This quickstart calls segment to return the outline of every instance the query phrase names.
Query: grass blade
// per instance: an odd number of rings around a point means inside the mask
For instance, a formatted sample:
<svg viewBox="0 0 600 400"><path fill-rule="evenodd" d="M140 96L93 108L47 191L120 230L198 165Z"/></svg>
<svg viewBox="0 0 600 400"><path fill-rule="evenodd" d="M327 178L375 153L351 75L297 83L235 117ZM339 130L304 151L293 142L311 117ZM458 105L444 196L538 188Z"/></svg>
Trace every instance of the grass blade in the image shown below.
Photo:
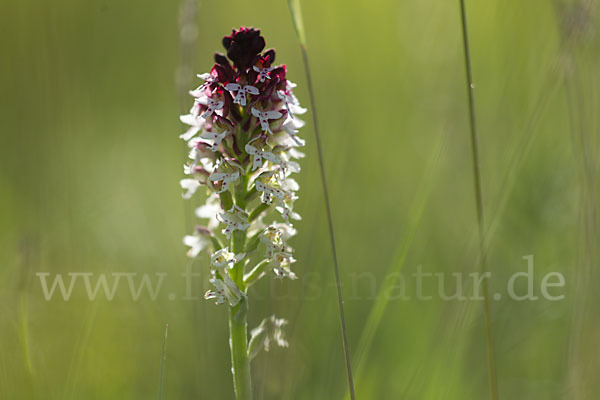
<svg viewBox="0 0 600 400"><path fill-rule="evenodd" d="M423 213L436 179L436 172L439 172L438 166L445 147L445 137L441 136L436 145L421 184L418 189L409 213L411 217L407 225L406 231L397 247L397 251L392 262L389 267L386 276L393 276L390 274L399 273L402 269L417 230L420 225ZM394 279L385 279L377 295L375 303L370 312L364 329L360 338L355 357L355 377L357 382L360 382L366 361L368 355L373 344L374 338L390 300L390 291L396 286L398 275L393 275Z"/></svg>
<svg viewBox="0 0 600 400"><path fill-rule="evenodd" d="M158 400L164 400L164 371L166 359L166 344L168 333L168 324L165 324L165 328L162 346L160 364L159 383Z"/></svg>
<svg viewBox="0 0 600 400"><path fill-rule="evenodd" d="M480 162L474 96L474 87L469 44L465 0L459 0L460 4L463 46L469 109L472 158L476 205L478 225L479 243L479 247L480 253L479 258L480 268L482 273L486 272L487 268L485 240L485 227L481 181ZM484 279L483 287L484 297L484 308L486 332L486 342L488 362L488 374L490 394L490 400L499 400L497 382L497 377L493 333L491 327L491 313L489 297L488 281Z"/></svg>
<svg viewBox="0 0 600 400"><path fill-rule="evenodd" d="M305 46L306 44L302 15L299 0L288 0L288 6L291 16L292 20L295 30L297 38L301 46Z"/></svg>
<svg viewBox="0 0 600 400"><path fill-rule="evenodd" d="M66 380L65 389L66 395L62 398L71 399L76 398L77 385L80 383L81 376L86 355L86 350L95 327L98 310L98 302L94 300L86 309L85 313L86 317L81 328L81 332L78 336L73 355L69 364Z"/></svg>
<svg viewBox="0 0 600 400"><path fill-rule="evenodd" d="M303 24L299 0L288 0L288 6L302 53L309 94L312 112L316 143L318 154L320 168L322 187L325 203L333 261L336 283L340 321L348 384L351 399L355 400L355 393L347 331L345 318L342 289L335 242L334 230L324 163L317 116L317 112L311 78L310 69Z"/></svg>

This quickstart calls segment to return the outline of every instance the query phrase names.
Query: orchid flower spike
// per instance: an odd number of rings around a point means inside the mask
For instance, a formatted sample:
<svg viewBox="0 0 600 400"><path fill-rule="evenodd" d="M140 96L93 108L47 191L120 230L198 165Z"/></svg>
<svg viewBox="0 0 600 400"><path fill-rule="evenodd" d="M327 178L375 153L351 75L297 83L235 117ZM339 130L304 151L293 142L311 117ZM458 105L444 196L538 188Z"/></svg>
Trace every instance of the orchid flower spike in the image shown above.
<svg viewBox="0 0 600 400"><path fill-rule="evenodd" d="M287 243L297 232L291 222L301 218L295 205L299 185L290 175L300 172L300 165L294 160L305 156L299 149L306 143L297 135L304 122L296 117L305 112L292 90L297 86L287 79L287 65L275 65L275 49L265 49L265 41L258 29L242 27L222 39L226 54L216 53L211 71L197 75L203 82L189 92L194 101L189 113L179 118L188 127L180 136L189 146L189 158L183 169L186 176L179 182L185 199L198 197L206 201L194 212L204 223L182 239L187 249L187 256L193 259L207 257L211 288L204 297L230 308L231 335L237 332L246 338L249 303L247 288L264 276L295 279L297 274L291 268L296 262L293 248ZM269 350L269 343L287 346L282 330L287 321L272 316L265 319L252 333L252 340L231 340L235 393L244 392L240 387L248 381L238 377L236 366L247 362L261 349Z"/></svg>

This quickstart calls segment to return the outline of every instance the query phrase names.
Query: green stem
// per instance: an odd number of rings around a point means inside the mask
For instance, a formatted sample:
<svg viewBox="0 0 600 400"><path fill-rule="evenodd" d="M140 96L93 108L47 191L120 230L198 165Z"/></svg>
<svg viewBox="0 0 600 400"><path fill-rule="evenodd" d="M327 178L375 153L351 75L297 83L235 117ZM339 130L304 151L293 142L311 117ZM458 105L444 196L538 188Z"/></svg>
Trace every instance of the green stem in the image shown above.
<svg viewBox="0 0 600 400"><path fill-rule="evenodd" d="M480 258L480 269L483 274L487 271L487 259L483 203L480 162L474 96L474 87L469 44L465 0L459 0L460 4L462 34L466 76L470 123L473 172L478 226ZM488 376L490 396L490 400L498 400L499 396L494 343L488 282L486 281L483 286L484 294L484 310L486 334L486 346L488 362Z"/></svg>
<svg viewBox="0 0 600 400"><path fill-rule="evenodd" d="M250 364L248 354L247 321L248 301L244 296L237 305L229 308L230 349L231 353L233 380L236 400L251 400L253 396L251 383ZM245 198L247 193L248 175L244 174L235 189L235 202L237 206L245 210L246 206ZM242 260L234 265L230 273L232 279L243 293L247 290L243 280L245 260ZM238 254L244 251L246 240L246 231L234 231L231 243L233 253Z"/></svg>
<svg viewBox="0 0 600 400"><path fill-rule="evenodd" d="M247 322L246 318L247 312L247 299L243 298L236 306L229 308L230 345L233 377L236 400L252 400L253 396L251 383L250 366L247 347Z"/></svg>

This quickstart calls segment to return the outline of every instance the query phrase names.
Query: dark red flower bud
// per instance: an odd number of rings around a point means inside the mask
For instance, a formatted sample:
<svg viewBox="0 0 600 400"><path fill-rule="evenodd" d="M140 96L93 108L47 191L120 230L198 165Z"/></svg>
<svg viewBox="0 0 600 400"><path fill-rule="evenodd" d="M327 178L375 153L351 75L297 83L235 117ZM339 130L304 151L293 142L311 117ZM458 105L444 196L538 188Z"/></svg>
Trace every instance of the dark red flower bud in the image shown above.
<svg viewBox="0 0 600 400"><path fill-rule="evenodd" d="M273 49L267 49L269 50L265 51L261 58L262 66L265 67L270 67L273 62L274 62L275 58L275 50Z"/></svg>
<svg viewBox="0 0 600 400"><path fill-rule="evenodd" d="M276 90L285 89L286 75L286 65L282 65L277 67L270 72L270 78L268 85L264 89L260 97L261 100L266 100L276 96Z"/></svg>
<svg viewBox="0 0 600 400"><path fill-rule="evenodd" d="M270 75L272 80L280 82L285 82L286 78L286 64L279 66L271 71Z"/></svg>
<svg viewBox="0 0 600 400"><path fill-rule="evenodd" d="M258 57L258 54L265 48L265 40L260 34L260 30L256 30L253 28L242 27L238 30L232 30L232 34L229 36L225 36L222 41L223 45L227 51L227 55L233 62L239 71L246 71L255 61Z"/></svg>
<svg viewBox="0 0 600 400"><path fill-rule="evenodd" d="M234 75L235 75L235 71L233 69L226 56L220 53L215 53L214 57L216 65L220 66L225 78L227 82L232 80ZM222 84L225 81L221 81Z"/></svg>

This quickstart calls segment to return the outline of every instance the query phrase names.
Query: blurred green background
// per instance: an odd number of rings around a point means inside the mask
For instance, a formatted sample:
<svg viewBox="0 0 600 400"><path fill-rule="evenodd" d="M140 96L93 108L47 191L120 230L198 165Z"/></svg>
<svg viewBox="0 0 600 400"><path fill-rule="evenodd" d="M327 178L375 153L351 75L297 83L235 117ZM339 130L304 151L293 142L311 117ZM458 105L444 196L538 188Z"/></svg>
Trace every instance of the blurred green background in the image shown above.
<svg viewBox="0 0 600 400"><path fill-rule="evenodd" d="M277 63L286 63L301 103L309 105L302 62L285 2L58 0L2 0L0 7L0 266L0 399L157 399L165 323L169 323L163 386L165 399L233 399L225 308L202 300L183 301L185 289L181 276L188 264L181 238L194 227L193 204L183 201L178 184L187 153L178 116L193 103L185 92L199 83L194 74L208 71L223 36L239 25L260 26L269 46L277 49ZM356 388L359 399L485 399L488 395L482 302L415 300L409 277L420 264L426 272L477 272L477 230L458 1L302 1L302 5L321 124L345 294L349 336L355 362L363 361ZM596 399L600 386L600 310L598 306L600 118L598 11L594 0L467 1L480 139L482 173L492 293L505 293L508 276L527 268L522 256L534 255L536 295L544 274L555 270L565 275L564 301L516 301L506 298L491 302L501 399ZM302 135L309 142L298 180L302 188L296 208L303 216L295 239L298 281L284 283L265 278L251 293L250 326L272 313L288 319L289 349L273 349L252 361L255 390L259 399L342 399L346 386L334 283L310 112ZM111 302L101 295L89 302L81 285L76 285L71 300L45 300L36 273L96 272L168 273L156 302L143 295L135 302L123 285ZM367 353L357 350L378 291L390 272L403 271L411 300L390 300ZM204 276L193 283L197 296L206 289L207 258L191 265Z"/></svg>

